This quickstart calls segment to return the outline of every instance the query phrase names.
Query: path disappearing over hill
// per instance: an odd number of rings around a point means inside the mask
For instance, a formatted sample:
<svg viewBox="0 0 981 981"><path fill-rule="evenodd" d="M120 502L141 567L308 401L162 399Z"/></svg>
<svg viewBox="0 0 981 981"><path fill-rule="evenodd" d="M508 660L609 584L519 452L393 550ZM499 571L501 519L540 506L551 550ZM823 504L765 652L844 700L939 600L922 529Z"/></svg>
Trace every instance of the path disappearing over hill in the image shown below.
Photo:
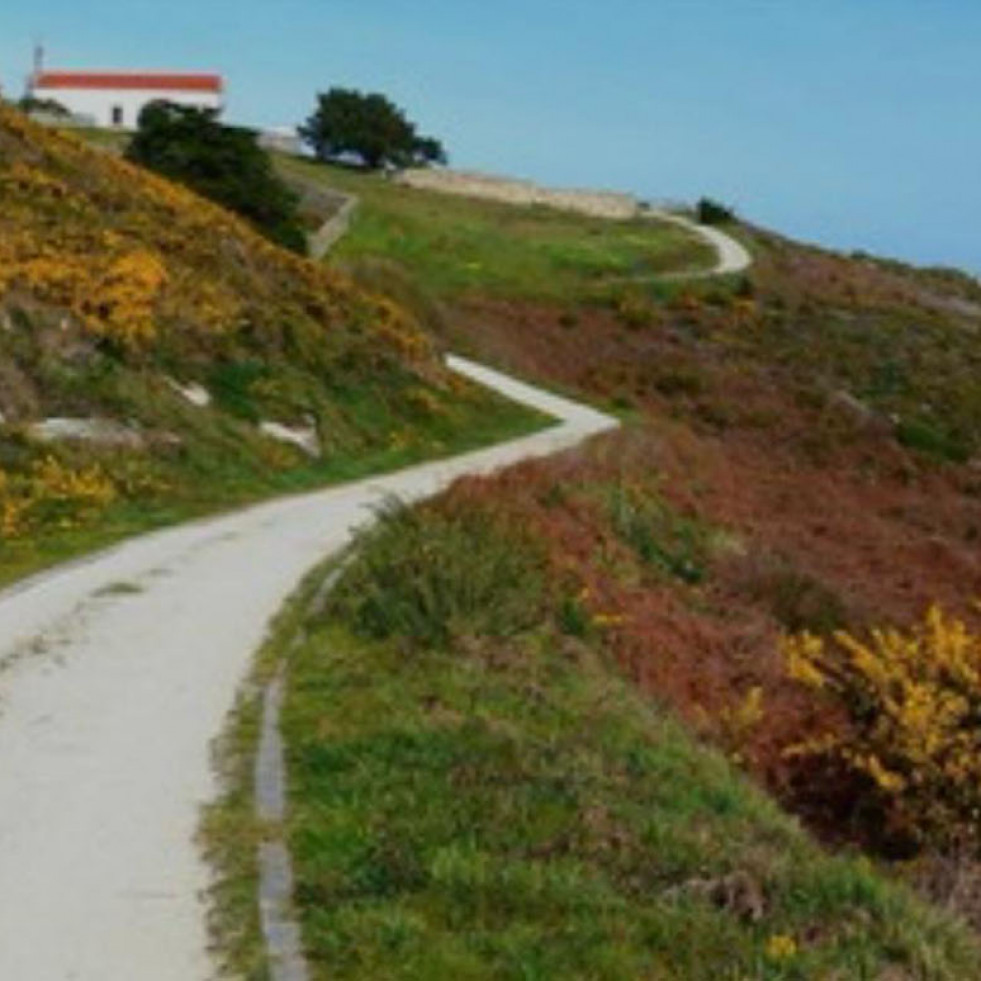
<svg viewBox="0 0 981 981"><path fill-rule="evenodd" d="M701 238L714 248L718 254L718 262L713 268L703 271L679 273L667 277L674 279L687 279L736 274L746 271L753 263L753 257L747 248L732 236L716 227L699 223L681 215L661 210L653 210L646 213L648 217L680 226Z"/></svg>
<svg viewBox="0 0 981 981"><path fill-rule="evenodd" d="M564 449L617 424L612 418L460 359L450 359L453 369L561 420L555 428L482 451L156 533L34 579L0 594L0 978L20 981L204 981L212 976L202 896L210 877L194 843L202 805L218 794L210 753L270 621L310 567L349 542L354 527L370 519L370 508L391 493L411 501L436 493L454 479Z"/></svg>

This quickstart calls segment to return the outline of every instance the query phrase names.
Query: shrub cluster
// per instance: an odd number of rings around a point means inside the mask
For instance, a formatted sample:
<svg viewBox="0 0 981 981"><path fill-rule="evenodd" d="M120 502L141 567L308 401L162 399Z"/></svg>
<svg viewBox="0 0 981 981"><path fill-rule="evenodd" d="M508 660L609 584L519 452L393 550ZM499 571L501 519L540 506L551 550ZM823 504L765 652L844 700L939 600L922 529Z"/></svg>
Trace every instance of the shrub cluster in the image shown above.
<svg viewBox="0 0 981 981"><path fill-rule="evenodd" d="M503 636L516 634L534 624L541 611L544 583L542 560L531 542L503 515L481 507L467 508L464 501L443 502L441 506L409 509L394 500L380 510L377 523L362 534L356 545L357 556L332 600L332 608L362 634L377 639L399 636L420 644L442 646L461 633Z"/></svg>
<svg viewBox="0 0 981 981"><path fill-rule="evenodd" d="M22 537L41 525L69 528L86 521L116 500L117 490L112 480L98 464L76 470L49 456L34 463L28 472L17 474L0 469L0 540Z"/></svg>
<svg viewBox="0 0 981 981"><path fill-rule="evenodd" d="M176 358L243 345L262 356L289 351L291 360L308 368L332 368L340 357L347 357L346 371L415 359L431 368L433 351L428 338L410 316L394 305L372 298L329 270L278 248L255 232L248 222L167 179L84 145L79 139L37 126L9 107L0 106L0 304L11 295L25 294L68 315L66 326L72 321L110 345L123 350L165 348ZM249 192L261 199L260 185L251 183Z"/></svg>
<svg viewBox="0 0 981 981"><path fill-rule="evenodd" d="M696 206L697 218L700 223L709 225L724 224L735 220L735 214L732 209L710 198L701 198Z"/></svg>
<svg viewBox="0 0 981 981"><path fill-rule="evenodd" d="M259 146L254 131L222 125L211 111L156 101L145 108L139 119L139 128L127 150L128 159L187 186L203 196L243 216L272 241L301 254L306 253L306 239L300 221L297 197L275 173L269 155Z"/></svg>
<svg viewBox="0 0 981 981"><path fill-rule="evenodd" d="M811 690L825 695L843 708L848 722L845 731L821 737L795 748L792 753L832 755L867 778L893 829L917 842L946 848L981 845L981 632L973 632L966 623L932 606L922 622L909 629L875 629L864 639L839 630L829 642L807 632L785 640L784 648L790 676Z"/></svg>

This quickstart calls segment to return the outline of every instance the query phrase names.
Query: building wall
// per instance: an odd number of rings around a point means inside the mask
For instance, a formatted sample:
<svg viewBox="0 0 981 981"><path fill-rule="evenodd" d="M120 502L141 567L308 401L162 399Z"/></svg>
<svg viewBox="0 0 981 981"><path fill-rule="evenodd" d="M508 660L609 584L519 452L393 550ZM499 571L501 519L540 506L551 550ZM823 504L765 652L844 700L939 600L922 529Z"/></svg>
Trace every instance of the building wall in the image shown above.
<svg viewBox="0 0 981 981"><path fill-rule="evenodd" d="M49 98L58 102L75 115L89 119L96 127L113 128L113 109L118 106L123 110L121 129L136 129L140 113L145 106L153 101L164 100L182 105L219 110L223 108L222 96L217 93L186 92L155 90L111 90L77 89L37 86L32 93L38 98Z"/></svg>

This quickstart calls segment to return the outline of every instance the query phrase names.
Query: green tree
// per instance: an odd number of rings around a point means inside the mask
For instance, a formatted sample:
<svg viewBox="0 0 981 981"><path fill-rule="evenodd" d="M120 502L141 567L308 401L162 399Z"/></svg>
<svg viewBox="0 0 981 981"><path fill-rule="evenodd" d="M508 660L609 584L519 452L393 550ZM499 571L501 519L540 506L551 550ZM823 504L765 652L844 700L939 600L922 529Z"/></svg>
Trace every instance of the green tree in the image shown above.
<svg viewBox="0 0 981 981"><path fill-rule="evenodd" d="M269 156L258 144L256 135L252 130L221 125L213 111L181 106L159 100L147 106L140 115L139 127L126 152L128 159L184 185L244 217L268 238L285 247L301 253L306 252L306 237L299 219L297 197L275 173Z"/></svg>
<svg viewBox="0 0 981 981"><path fill-rule="evenodd" d="M65 106L56 100L48 98L38 98L32 95L26 95L17 103L17 107L26 114L38 113L56 117L68 118L71 114Z"/></svg>
<svg viewBox="0 0 981 981"><path fill-rule="evenodd" d="M423 166L435 163L446 164L446 152L439 140L419 135L416 127L396 105L383 95L376 93L365 94L355 90L335 87L318 96L317 109L300 129L300 135L314 150L320 159L331 160L353 156L368 168Z"/></svg>
<svg viewBox="0 0 981 981"><path fill-rule="evenodd" d="M710 198L702 197L696 207L697 219L700 223L708 225L725 224L735 220L735 213L731 208Z"/></svg>

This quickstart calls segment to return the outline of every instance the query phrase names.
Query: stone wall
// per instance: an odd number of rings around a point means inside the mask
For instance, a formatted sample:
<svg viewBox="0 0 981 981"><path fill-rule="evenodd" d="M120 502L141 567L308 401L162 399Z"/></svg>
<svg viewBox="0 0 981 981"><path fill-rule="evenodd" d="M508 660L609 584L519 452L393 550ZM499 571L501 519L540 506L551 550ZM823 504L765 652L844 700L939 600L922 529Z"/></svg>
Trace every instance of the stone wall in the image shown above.
<svg viewBox="0 0 981 981"><path fill-rule="evenodd" d="M443 169L411 169L396 175L395 180L408 186L442 193L486 199L521 206L542 205L594 217L621 220L634 219L640 212L640 203L635 197L625 193L567 189L548 189L532 182L489 175Z"/></svg>
<svg viewBox="0 0 981 981"><path fill-rule="evenodd" d="M336 212L320 229L309 237L308 244L309 255L314 259L318 260L324 258L331 249L348 231L353 217L359 205L359 199L354 196L347 196Z"/></svg>

